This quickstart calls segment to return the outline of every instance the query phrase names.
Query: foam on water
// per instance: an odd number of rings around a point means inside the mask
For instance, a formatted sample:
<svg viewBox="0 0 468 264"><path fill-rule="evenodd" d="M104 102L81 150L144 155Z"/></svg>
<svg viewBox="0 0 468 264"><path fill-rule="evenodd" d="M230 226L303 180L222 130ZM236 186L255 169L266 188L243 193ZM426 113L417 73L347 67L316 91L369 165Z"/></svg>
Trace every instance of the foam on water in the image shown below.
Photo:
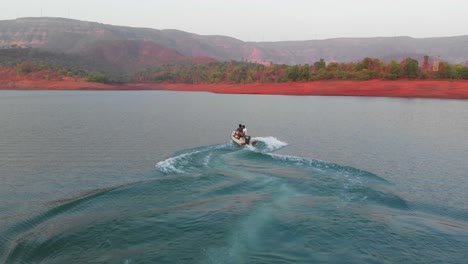
<svg viewBox="0 0 468 264"><path fill-rule="evenodd" d="M300 157L288 155L269 153L265 154L276 160L303 167L310 167L318 171L324 172L331 171L335 173L339 173L345 177L354 176L362 176L367 178L371 178L379 181L388 183L388 181L381 177L373 173L366 171L347 166L345 166L325 161L315 159L311 159Z"/></svg>
<svg viewBox="0 0 468 264"><path fill-rule="evenodd" d="M187 153L183 154L173 157L167 159L163 161L158 162L155 166L159 170L164 173L183 173L185 172L181 169L177 168L181 163L188 163L186 162L185 162L190 156L201 152L199 151L194 151L196 152Z"/></svg>
<svg viewBox="0 0 468 264"><path fill-rule="evenodd" d="M272 136L267 136L269 137L256 137L252 138L253 141L257 141L262 143L265 145L263 146L257 144L255 148L256 150L260 150L262 152L273 152L282 148L286 147L288 144Z"/></svg>
<svg viewBox="0 0 468 264"><path fill-rule="evenodd" d="M230 142L227 143L201 147L187 150L173 157L168 158L165 160L158 162L155 166L161 173L168 174L174 173L178 174L185 173L187 168L194 167L199 163L206 168L213 158L213 153L217 151L223 151L239 150L238 146ZM256 146L252 146L248 145L240 149L245 149L256 152L267 153L275 151L287 146L287 143L283 142L276 138L271 136L269 137L257 137L252 139L259 142Z"/></svg>
<svg viewBox="0 0 468 264"><path fill-rule="evenodd" d="M196 148L183 151L183 152L173 157L168 158L165 160L158 162L155 166L159 171L166 174L175 173L186 173L186 168L195 167L199 163L204 166L208 166L212 155L214 151L223 150L223 149L227 150L232 149L232 144L226 143L222 144L200 147ZM199 155L201 160L196 159Z"/></svg>

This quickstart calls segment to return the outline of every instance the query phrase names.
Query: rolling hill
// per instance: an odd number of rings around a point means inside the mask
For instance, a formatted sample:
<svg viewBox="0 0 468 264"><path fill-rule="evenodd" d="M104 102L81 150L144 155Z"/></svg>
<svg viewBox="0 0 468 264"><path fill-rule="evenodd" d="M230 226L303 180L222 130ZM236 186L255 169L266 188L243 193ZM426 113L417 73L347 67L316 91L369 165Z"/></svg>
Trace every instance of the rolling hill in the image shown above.
<svg viewBox="0 0 468 264"><path fill-rule="evenodd" d="M411 54L420 57L424 55L437 56L450 63L468 63L468 36L445 37L439 38L383 37L369 38L341 38L321 40L274 42L246 42L226 36L204 36L177 30L164 30L107 25L99 23L60 18L44 18L24 18L0 21L0 47L8 47L15 46L35 48L56 53L71 54L104 61L127 72L135 71L148 66L175 62L195 58L209 58L220 61L249 61L266 64L271 62L275 64L312 64L322 58L326 61L349 62L358 61L368 56L385 60L395 59L400 60Z"/></svg>

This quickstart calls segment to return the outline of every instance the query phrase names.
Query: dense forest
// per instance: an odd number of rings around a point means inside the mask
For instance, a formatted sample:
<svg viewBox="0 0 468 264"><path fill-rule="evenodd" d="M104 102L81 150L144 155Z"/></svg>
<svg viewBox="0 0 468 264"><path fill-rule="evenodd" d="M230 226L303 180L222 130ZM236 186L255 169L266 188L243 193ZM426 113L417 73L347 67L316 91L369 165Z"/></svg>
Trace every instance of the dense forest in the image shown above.
<svg viewBox="0 0 468 264"><path fill-rule="evenodd" d="M114 83L124 83L128 82L143 83L159 83L163 82L196 84L207 83L266 83L299 82L322 80L369 80L373 79L396 80L401 78L418 79L468 79L468 66L459 64L453 65L446 62L429 62L429 57L425 56L421 66L417 59L409 58L399 62L393 60L387 63L375 58L366 58L356 63L341 63L335 62L327 63L322 59L311 65L299 65L273 64L269 66L255 63L234 61L224 62L203 62L185 61L174 63L154 66L135 73L124 71L116 66L93 58L69 54L59 54L27 48L5 48L0 50L0 66L11 68L15 68L17 75L26 75L32 72L53 71L57 79L67 76L85 79L91 82ZM43 79L49 79L51 74L44 74Z"/></svg>
<svg viewBox="0 0 468 264"><path fill-rule="evenodd" d="M328 64L322 59L311 65L275 65L265 66L261 64L234 61L226 62L199 63L187 62L151 67L134 75L133 81L140 82L164 82L197 84L202 83L252 83L256 82L267 83L326 80L366 80L377 79L394 80L402 78L417 79L468 79L468 67L460 64L454 65L443 62L429 65L427 56L421 67L416 59L408 58L400 62L394 61L386 63L374 58L365 58L361 61L356 63L341 63L333 62Z"/></svg>
<svg viewBox="0 0 468 264"><path fill-rule="evenodd" d="M86 57L72 54L56 53L28 48L11 47L13 48L4 48L0 49L0 66L9 68L14 67L18 75L25 75L29 73L42 71L55 72L54 76L65 77L75 77L87 79L88 81L122 83L129 80L128 76L124 71L119 68L102 61L97 60L91 57ZM46 73L43 78L48 79L51 75Z"/></svg>

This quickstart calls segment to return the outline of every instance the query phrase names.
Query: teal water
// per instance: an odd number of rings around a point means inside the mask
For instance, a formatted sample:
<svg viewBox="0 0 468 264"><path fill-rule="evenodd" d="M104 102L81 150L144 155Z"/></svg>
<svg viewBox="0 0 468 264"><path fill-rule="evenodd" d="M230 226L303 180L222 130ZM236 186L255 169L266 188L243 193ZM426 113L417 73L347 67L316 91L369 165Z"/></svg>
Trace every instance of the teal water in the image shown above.
<svg viewBox="0 0 468 264"><path fill-rule="evenodd" d="M468 174L466 159L468 153L467 122L468 102L453 100L418 100L377 98L254 96L215 95L202 93L134 92L7 92L0 92L0 263L397 263L465 263L468 256L468 208L467 200ZM240 148L229 141L230 131L240 122L245 122L254 138L260 142L256 147Z"/></svg>

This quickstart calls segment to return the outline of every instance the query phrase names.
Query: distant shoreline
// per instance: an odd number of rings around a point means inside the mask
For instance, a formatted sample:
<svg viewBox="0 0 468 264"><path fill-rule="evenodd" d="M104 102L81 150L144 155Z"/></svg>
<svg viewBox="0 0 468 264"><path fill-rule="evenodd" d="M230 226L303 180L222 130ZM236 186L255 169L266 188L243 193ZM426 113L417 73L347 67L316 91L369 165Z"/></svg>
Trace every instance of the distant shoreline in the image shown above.
<svg viewBox="0 0 468 264"><path fill-rule="evenodd" d="M382 80L352 81L348 80L344 81L335 80L325 81L279 83L226 84L194 84L172 83L148 84L107 84L87 82L82 80L21 80L4 82L0 80L0 90L91 90L102 91L143 90L157 90L203 92L207 92L223 94L253 94L276 95L317 96L358 96L381 97L424 98L457 99L468 99L468 80L456 80L452 81L444 80Z"/></svg>

